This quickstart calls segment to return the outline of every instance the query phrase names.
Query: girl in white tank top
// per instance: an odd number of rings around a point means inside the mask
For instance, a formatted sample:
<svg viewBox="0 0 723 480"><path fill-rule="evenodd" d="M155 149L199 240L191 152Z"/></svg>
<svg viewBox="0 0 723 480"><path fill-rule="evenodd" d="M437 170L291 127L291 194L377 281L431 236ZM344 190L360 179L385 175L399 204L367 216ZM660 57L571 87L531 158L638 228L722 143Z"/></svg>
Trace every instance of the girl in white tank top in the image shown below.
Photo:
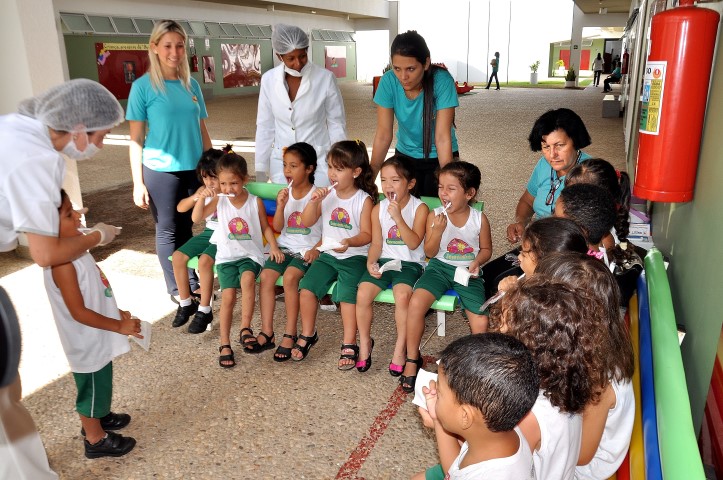
<svg viewBox="0 0 723 480"><path fill-rule="evenodd" d="M268 349L275 337L273 329L274 311L276 304L276 282L283 274L284 303L286 314L286 325L284 333L273 359L279 363L291 359L291 350L297 339L297 326L300 308L299 283L309 266L319 255L319 251L314 248L321 238L321 223L317 222L309 226L304 225L301 219L301 214L309 202L313 193L317 158L315 149L307 143L299 142L286 148L283 157L283 172L289 187L280 190L277 196L276 212L273 218L273 228L280 233L277 241L285 257L284 263L280 264L267 261L260 275L259 296L262 327L261 333L257 338L257 346L251 353L255 353Z"/></svg>
<svg viewBox="0 0 723 480"><path fill-rule="evenodd" d="M241 156L231 151L223 155L216 166L221 192L213 197L203 210L203 215L208 216L215 210L218 215L219 227L211 238L217 243L216 266L238 267L238 282L225 286L219 269L219 278L222 288L220 319L220 332L219 365L224 368L235 367L234 353L230 346L230 334L233 311L236 301L236 290L239 286L242 294L241 317L241 339L244 346L256 340L250 327L254 309L256 274L264 263L263 235L269 245L269 258L279 262L283 261L283 256L277 244L273 229L269 226L264 206L259 198L249 193L244 187L249 180L246 162ZM257 269L245 264L241 260L249 260L258 265ZM244 331L250 332L244 335Z"/></svg>
<svg viewBox="0 0 723 480"><path fill-rule="evenodd" d="M426 220L429 210L426 204L409 193L415 185L411 162L404 157L394 156L384 162L380 171L382 190L386 198L372 209L372 239L366 263L367 270L360 280L356 308L357 321L360 338L370 338L373 313L372 304L377 294L391 284L394 295L397 336L393 357L388 367L389 374L396 377L401 376L406 356L406 317L414 283L422 274L425 261L424 246L424 237ZM383 274L378 269L391 260L401 260L401 271L386 270ZM362 360L357 363L357 370L366 371L370 366Z"/></svg>
<svg viewBox="0 0 723 480"><path fill-rule="evenodd" d="M407 356L401 382L404 392L413 392L416 379L416 374L422 363L419 349L425 326L424 318L431 305L449 289L454 288L457 292L470 324L472 333L481 333L487 330L487 317L479 311L484 299L484 284L481 278L481 266L491 257L492 245L490 225L485 215L469 205L477 195L481 182L481 173L478 167L465 161L452 161L443 167L438 174L439 196L443 206L428 214L424 247L425 256L432 258L424 273L415 285L407 317L406 329L407 335L406 350ZM470 276L468 284L459 283L456 278L455 266Z"/></svg>

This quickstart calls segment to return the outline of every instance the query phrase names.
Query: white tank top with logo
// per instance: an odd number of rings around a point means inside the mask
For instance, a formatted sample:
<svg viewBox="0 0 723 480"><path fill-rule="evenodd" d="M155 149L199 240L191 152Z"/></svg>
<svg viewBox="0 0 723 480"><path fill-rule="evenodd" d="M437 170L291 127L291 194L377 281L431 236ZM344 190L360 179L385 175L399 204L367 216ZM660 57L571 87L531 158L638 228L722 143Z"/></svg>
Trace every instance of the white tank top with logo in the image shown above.
<svg viewBox="0 0 723 480"><path fill-rule="evenodd" d="M439 250L435 258L443 262L456 267L459 266L467 267L476 257L480 249L479 240L483 213L469 206L469 216L465 225L460 228L457 227L448 219L446 226L441 238ZM444 207L439 207L434 210L435 215L442 213Z"/></svg>
<svg viewBox="0 0 723 480"><path fill-rule="evenodd" d="M244 258L248 258L264 266L264 256L263 235L261 229L256 195L249 194L246 202L239 209L233 206L228 197L219 197L217 208L219 227L214 234L217 245L216 263L219 264L238 260Z"/></svg>
<svg viewBox="0 0 723 480"><path fill-rule="evenodd" d="M218 216L217 211L213 211L210 215L206 217L205 221L206 223L206 228L213 230L217 230L219 225L218 220ZM203 200L205 201L204 205L208 205L211 201L213 197L207 197Z"/></svg>
<svg viewBox="0 0 723 480"><path fill-rule="evenodd" d="M385 199L380 202L379 214L382 236L382 250L380 258L389 259L399 259L403 261L416 262L424 265L425 260L424 247L424 239L416 249L411 250L400 236L397 225L388 212L389 203L389 199ZM416 196L410 196L409 200L401 212L402 217L406 224L412 229L415 217L418 207L424 203Z"/></svg>
<svg viewBox="0 0 723 480"><path fill-rule="evenodd" d="M339 241L359 235L361 214L365 200L370 196L362 190L358 190L350 199L341 199L336 195L336 191L332 190L322 201L322 211L320 219L317 223L321 223L322 235ZM349 247L344 253L338 253L332 250L325 252L339 259L360 255L367 256L369 244L359 247Z"/></svg>
<svg viewBox="0 0 723 480"><path fill-rule="evenodd" d="M278 245L298 254L301 250L306 250L314 247L321 237L321 222L318 221L313 225L309 227L304 226L301 221L301 214L309 202L312 194L315 189L311 188L305 197L299 200L295 199L290 193L288 201L284 208L284 226L279 237L277 239Z"/></svg>

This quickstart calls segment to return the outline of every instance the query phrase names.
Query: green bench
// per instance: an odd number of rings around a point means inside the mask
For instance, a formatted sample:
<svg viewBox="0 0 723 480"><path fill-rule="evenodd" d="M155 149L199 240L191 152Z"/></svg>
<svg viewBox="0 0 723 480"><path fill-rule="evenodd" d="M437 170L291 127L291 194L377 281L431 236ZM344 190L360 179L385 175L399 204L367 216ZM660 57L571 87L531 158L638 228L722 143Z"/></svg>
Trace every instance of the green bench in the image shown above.
<svg viewBox="0 0 723 480"><path fill-rule="evenodd" d="M458 297L454 291L450 290L444 294L441 298L433 303L431 308L437 311L437 332L439 336L445 336L446 312L454 312L458 303ZM263 199L270 200L274 200L281 189L287 187L282 184L251 182L246 185L246 189L251 193ZM375 302L381 303L394 304L393 290L389 288L380 292L375 298ZM432 210L442 205L438 197L423 197L420 198ZM190 268L197 269L198 263L198 257L189 258L187 265ZM476 202L473 207L482 212L484 208L484 202ZM277 280L276 285L283 286L283 279L281 275ZM334 282L327 293L331 294L336 286L336 282ZM380 194L380 200L386 197L382 194Z"/></svg>

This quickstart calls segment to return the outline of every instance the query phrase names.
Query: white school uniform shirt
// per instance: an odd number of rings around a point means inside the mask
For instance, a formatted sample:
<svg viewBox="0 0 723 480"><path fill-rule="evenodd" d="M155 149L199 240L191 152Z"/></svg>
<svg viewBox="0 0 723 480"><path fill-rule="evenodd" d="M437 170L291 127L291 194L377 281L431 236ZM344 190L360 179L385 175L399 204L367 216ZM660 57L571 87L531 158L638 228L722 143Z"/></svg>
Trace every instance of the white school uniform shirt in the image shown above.
<svg viewBox="0 0 723 480"><path fill-rule="evenodd" d="M411 251L399 234L397 225L388 212L389 202L386 198L380 202L379 217L383 240L380 258L391 259L399 259L403 261L414 262L424 265L426 257L424 253L424 239L416 249ZM417 210L423 203L420 199L414 196L410 196L409 200L401 212L402 218L407 225L412 228Z"/></svg>
<svg viewBox="0 0 723 480"><path fill-rule="evenodd" d="M0 144L3 150L0 154L0 220L0 252L13 250L17 245L18 232L25 232L54 237L58 236L59 220L60 192L65 171L65 162L62 156L52 145L47 127L37 120L17 113L0 116Z"/></svg>
<svg viewBox="0 0 723 480"><path fill-rule="evenodd" d="M533 452L533 461L535 468L535 475L537 480L568 480L574 477L581 444L582 430L582 416L578 414L571 414L562 412L550 402L541 389L531 411L536 417L541 433L540 449Z"/></svg>
<svg viewBox="0 0 723 480"><path fill-rule="evenodd" d="M214 231L218 229L219 225L218 218L218 214L216 210L209 215L205 218L206 227ZM213 199L212 197L205 197L204 200L204 205L208 205Z"/></svg>
<svg viewBox="0 0 723 480"><path fill-rule="evenodd" d="M322 209L321 216L317 223L321 223L322 235L339 241L356 236L360 231L360 220L364 202L370 195L362 190L358 190L348 199L340 199L336 194L336 190L332 190L322 201ZM349 247L345 252L341 253L330 250L326 252L338 259L343 259L359 255L367 256L369 244L359 247Z"/></svg>
<svg viewBox="0 0 723 480"><path fill-rule="evenodd" d="M218 214L219 228L214 233L212 239L216 240L217 246L216 263L220 264L238 260L248 258L263 266L265 260L264 256L263 235L260 224L258 203L255 195L249 194L246 202L238 209L231 204L229 197L219 197L216 210Z"/></svg>
<svg viewBox="0 0 723 480"><path fill-rule="evenodd" d="M624 459L630 443L635 413L635 402L632 384L630 380L618 381L612 380L611 385L615 394L616 400L615 406L609 410L602 437L594 457L590 463L576 468L575 478L589 480L599 479L604 480L612 476L618 469Z"/></svg>
<svg viewBox="0 0 723 480"><path fill-rule="evenodd" d="M458 468L468 451L468 443L466 442L462 445L460 453L451 466L445 479L454 480L478 480L483 479L506 480L534 480L534 468L530 446L518 428L513 429L520 439L518 451L510 457L498 458L470 465L462 469Z"/></svg>
<svg viewBox="0 0 723 480"><path fill-rule="evenodd" d="M297 142L305 142L313 146L317 154L317 171L315 177L316 186L328 186L326 156L333 143L347 139L345 115L343 101L333 73L309 61L294 101L290 101L283 63L268 71L262 76L258 104L257 118L255 166L256 170L268 172L272 183L286 183L283 173L283 149Z"/></svg>
<svg viewBox="0 0 723 480"><path fill-rule="evenodd" d="M460 228L455 226L448 218L445 230L442 234L439 250L435 258L449 265L467 267L475 258L480 250L479 239L482 222L482 212L468 206L469 212L469 216L465 225ZM443 211L443 207L439 207L434 210L435 216Z"/></svg>
<svg viewBox="0 0 723 480"><path fill-rule="evenodd" d="M116 357L130 350L127 336L85 325L75 320L70 313L64 301L60 290L56 285L52 277L52 268L46 267L43 271L45 286L62 345L72 371L78 373L96 373ZM109 318L120 319L119 311L109 282L94 260L90 253L87 252L72 262L77 274L77 278L85 307Z"/></svg>
<svg viewBox="0 0 723 480"><path fill-rule="evenodd" d="M287 249L295 253L299 253L303 250L307 250L315 246L321 238L321 222L318 221L310 227L306 227L301 221L301 216L304 209L310 201L312 195L315 189L311 188L303 198L296 200L293 195L293 188L290 192L288 201L284 208L284 226L277 240L278 245Z"/></svg>

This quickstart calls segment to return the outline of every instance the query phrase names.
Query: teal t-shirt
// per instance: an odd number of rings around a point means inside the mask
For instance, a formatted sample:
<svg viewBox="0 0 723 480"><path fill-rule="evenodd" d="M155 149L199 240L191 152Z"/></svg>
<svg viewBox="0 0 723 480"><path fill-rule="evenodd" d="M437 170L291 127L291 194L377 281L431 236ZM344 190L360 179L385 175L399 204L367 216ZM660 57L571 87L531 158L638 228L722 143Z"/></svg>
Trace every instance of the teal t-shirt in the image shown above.
<svg viewBox="0 0 723 480"><path fill-rule="evenodd" d="M554 211L555 204L561 193L565 185L565 177L560 177L561 184L555 191L552 205L546 205L547 196L551 187L552 168L543 155L537 163L531 175L527 185L527 191L534 197L533 208L537 218L543 218L551 215ZM593 157L580 150L580 162L584 161Z"/></svg>
<svg viewBox="0 0 723 480"><path fill-rule="evenodd" d="M200 86L192 77L190 83L191 91L187 90L179 80L165 80L165 93L156 91L152 87L149 74L145 74L133 82L128 100L126 115L127 120L147 122L147 134L143 150L143 164L152 170L167 172L194 170L203 151L203 144L200 129L200 120L208 117Z"/></svg>
<svg viewBox="0 0 723 480"><path fill-rule="evenodd" d="M410 157L419 159L424 158L423 145L423 104L425 91L412 100L408 99L401 84L391 69L383 75L380 81L373 101L381 107L393 109L398 125L396 150ZM455 82L449 72L443 69L435 69L434 76L434 88L435 112L442 109L459 107L459 104ZM452 152L458 151L458 145L454 126L451 130ZM435 158L439 157L433 140L429 158ZM432 139L434 139L434 122L432 128Z"/></svg>

